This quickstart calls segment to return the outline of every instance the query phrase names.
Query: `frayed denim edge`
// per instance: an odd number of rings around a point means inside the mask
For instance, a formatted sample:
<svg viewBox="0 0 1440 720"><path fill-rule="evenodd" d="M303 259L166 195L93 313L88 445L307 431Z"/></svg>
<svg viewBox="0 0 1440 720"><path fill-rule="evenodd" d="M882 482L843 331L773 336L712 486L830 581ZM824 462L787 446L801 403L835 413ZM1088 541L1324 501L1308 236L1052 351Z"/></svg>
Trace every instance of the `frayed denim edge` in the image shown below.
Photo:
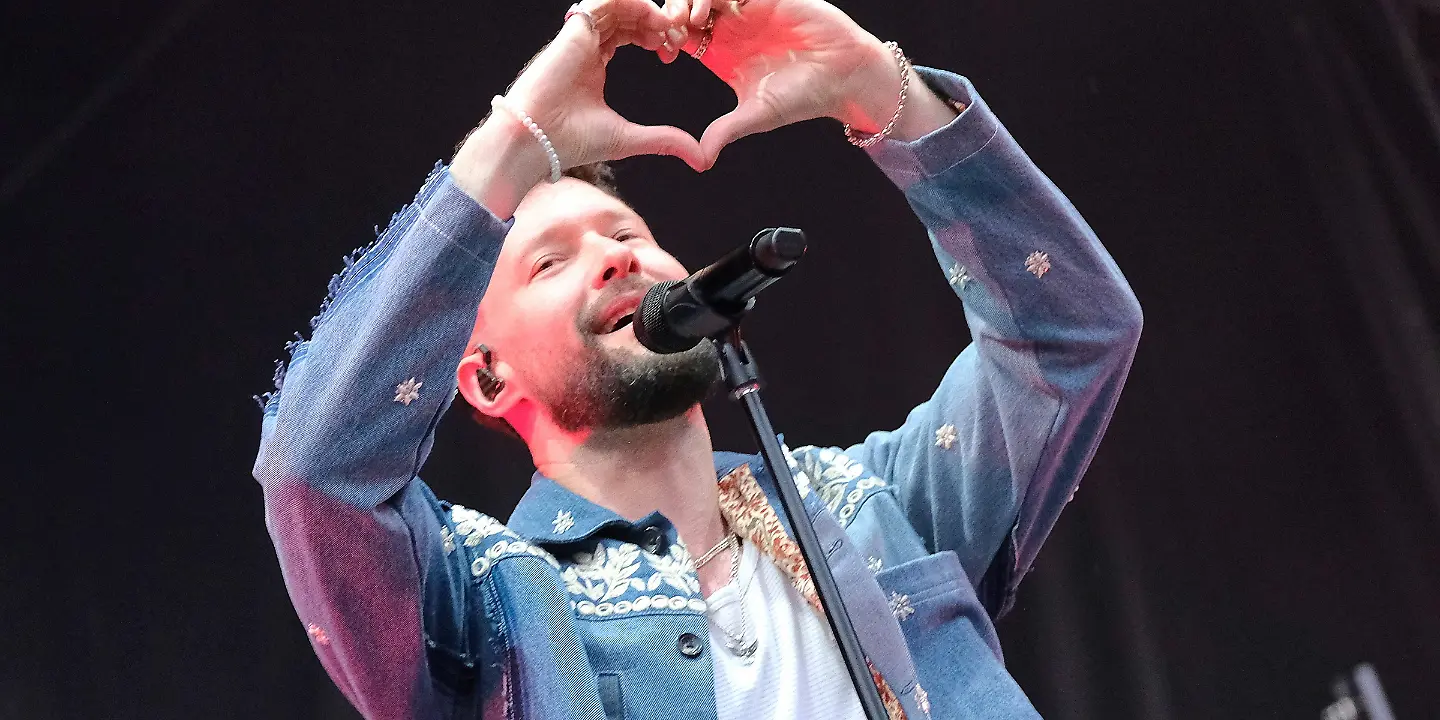
<svg viewBox="0 0 1440 720"><path fill-rule="evenodd" d="M394 212L383 232L378 225L374 227L375 239L365 245L355 249L342 258L343 268L331 278L327 286L327 294L320 304L318 313L309 320L312 335L327 318L331 310L355 283L351 281L358 275L356 268L370 265L369 256L408 210L417 207L422 199L430 193L437 179L442 175L445 168L443 161L436 161L426 179L412 201ZM284 348L288 360L277 359L272 380L274 389L251 397L263 412L278 401L289 365L294 360L297 349L309 341L298 331L294 339L285 343Z"/></svg>

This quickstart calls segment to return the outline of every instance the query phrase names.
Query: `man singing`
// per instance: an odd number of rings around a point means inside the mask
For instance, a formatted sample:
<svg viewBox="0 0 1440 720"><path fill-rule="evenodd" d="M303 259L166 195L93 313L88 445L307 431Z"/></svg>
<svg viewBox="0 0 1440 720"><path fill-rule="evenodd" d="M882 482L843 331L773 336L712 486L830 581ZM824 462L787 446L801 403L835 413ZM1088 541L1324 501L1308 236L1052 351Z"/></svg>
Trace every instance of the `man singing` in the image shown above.
<svg viewBox="0 0 1440 720"><path fill-rule="evenodd" d="M639 154L670 154L703 171L737 138L816 117L833 117L900 189L926 228L975 340L900 427L846 448L804 447L789 452L796 480L891 718L1034 718L1038 714L1005 669L994 627L1094 454L1125 379L1141 329L1140 309L1117 267L1073 207L1033 165L963 77L911 66L900 48L880 41L823 0L667 0L584 0L445 167L439 168L379 239L336 279L309 341L296 342L280 389L264 398L263 439L255 470L290 597L324 667L360 713L372 718L854 719L864 716L778 501L775 483L758 457L714 452L699 402L717 385L720 367L709 342L675 355L655 355L637 342L631 317L649 286L688 274L612 189L602 162ZM438 500L417 476L456 388L479 414L525 440L539 472L507 523ZM666 63L687 52L733 87L739 103L696 140L676 128L631 125L603 103L604 68L617 47L629 44L657 52Z"/></svg>

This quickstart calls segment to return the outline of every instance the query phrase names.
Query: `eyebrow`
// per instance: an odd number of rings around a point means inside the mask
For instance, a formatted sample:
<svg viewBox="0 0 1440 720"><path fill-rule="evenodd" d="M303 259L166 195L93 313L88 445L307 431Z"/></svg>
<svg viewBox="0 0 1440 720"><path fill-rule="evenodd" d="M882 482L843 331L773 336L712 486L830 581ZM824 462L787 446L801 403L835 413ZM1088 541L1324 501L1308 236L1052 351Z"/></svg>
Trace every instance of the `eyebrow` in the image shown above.
<svg viewBox="0 0 1440 720"><path fill-rule="evenodd" d="M537 250L556 241L556 233L563 233L572 232L575 226L584 221L593 220L597 223L612 222L618 219L628 219L639 216L633 211L617 208L606 208L593 215L583 218L575 218L549 227L543 232L529 240L519 250L516 255L518 260L516 272L523 276L527 273L525 259Z"/></svg>

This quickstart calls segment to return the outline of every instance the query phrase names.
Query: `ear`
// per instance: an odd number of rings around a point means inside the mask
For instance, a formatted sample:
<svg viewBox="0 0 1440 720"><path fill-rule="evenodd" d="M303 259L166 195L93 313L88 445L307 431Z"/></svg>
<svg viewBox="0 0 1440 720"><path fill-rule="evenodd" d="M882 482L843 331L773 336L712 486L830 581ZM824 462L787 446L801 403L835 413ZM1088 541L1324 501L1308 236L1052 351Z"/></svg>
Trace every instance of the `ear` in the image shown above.
<svg viewBox="0 0 1440 720"><path fill-rule="evenodd" d="M457 384L459 391L474 408L485 415L499 419L504 417L520 401L522 394L515 385L513 368L492 355L487 363L486 353L479 350L477 346L473 346L457 367ZM487 370L504 383L493 397L486 392L486 383L481 382L481 372Z"/></svg>

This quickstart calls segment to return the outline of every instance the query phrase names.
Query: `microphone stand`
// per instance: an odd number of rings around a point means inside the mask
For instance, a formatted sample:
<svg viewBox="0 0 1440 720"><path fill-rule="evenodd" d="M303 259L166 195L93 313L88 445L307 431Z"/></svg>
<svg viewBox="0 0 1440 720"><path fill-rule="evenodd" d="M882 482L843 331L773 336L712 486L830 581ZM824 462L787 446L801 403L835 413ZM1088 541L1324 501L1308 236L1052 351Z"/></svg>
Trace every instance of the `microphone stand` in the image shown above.
<svg viewBox="0 0 1440 720"><path fill-rule="evenodd" d="M724 377L732 400L740 402L745 409L765 462L779 490L780 503L793 531L803 558L810 571L821 605L824 610L868 720L884 720L888 718L876 684L867 664L859 641L814 528L804 510L804 506L783 452L760 396L761 383L756 362L740 333L738 316L731 327L711 338L720 354Z"/></svg>

